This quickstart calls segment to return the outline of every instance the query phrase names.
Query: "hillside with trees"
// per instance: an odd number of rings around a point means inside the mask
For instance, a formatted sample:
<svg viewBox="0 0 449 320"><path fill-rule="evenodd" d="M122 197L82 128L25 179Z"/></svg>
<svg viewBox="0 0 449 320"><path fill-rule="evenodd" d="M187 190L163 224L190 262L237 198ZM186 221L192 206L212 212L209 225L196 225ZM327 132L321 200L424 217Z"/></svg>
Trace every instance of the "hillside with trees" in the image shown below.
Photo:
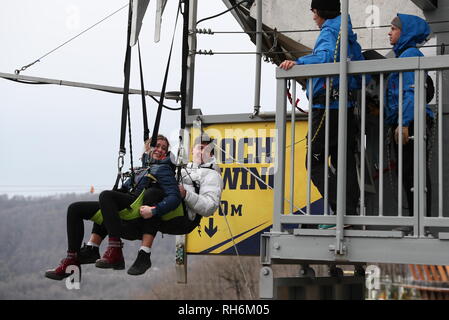
<svg viewBox="0 0 449 320"><path fill-rule="evenodd" d="M162 239L159 234L156 240L152 255L153 267L145 275L138 277L129 276L125 271L101 270L92 265L82 266L82 278L80 290L68 290L64 281L53 281L44 277L45 270L55 267L66 254L67 247L66 232L66 209L71 202L97 199L98 195L82 194L84 195L69 194L65 195L35 198L15 197L9 199L6 195L0 196L0 235L1 239L0 260L0 299L131 299L147 293L149 289L164 278L162 274L168 269L174 269L174 237L165 235ZM132 242L126 241L124 247L126 266L129 267L135 259L140 243L136 241ZM87 242L91 227L91 222L85 222L85 242ZM101 252L105 252L106 242L101 245Z"/></svg>

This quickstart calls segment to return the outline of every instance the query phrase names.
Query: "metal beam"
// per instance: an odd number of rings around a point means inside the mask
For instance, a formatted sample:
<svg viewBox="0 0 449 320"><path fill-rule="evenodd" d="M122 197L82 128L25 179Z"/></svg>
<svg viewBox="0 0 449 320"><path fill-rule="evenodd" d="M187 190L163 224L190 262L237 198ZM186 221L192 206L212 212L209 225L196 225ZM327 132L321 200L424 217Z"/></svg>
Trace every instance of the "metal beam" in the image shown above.
<svg viewBox="0 0 449 320"><path fill-rule="evenodd" d="M269 234L265 234L263 238L266 243L264 244L269 251L269 256L264 263L283 263L283 261L294 261L298 264L313 262L345 264L368 263L372 262L381 263L416 264L449 265L449 255L441 254L435 254L441 252L447 252L448 242L435 239L427 239L407 237L401 238L395 238L393 233L391 238L383 238L378 235L374 237L345 237L345 243L346 251L344 256L335 256L330 250L335 244L335 239L331 236L318 237L316 236L298 236L287 234Z"/></svg>
<svg viewBox="0 0 449 320"><path fill-rule="evenodd" d="M254 106L254 115L256 115L260 112L261 104L260 106L261 88L261 79L262 57L262 40L263 42L262 27L263 23L262 22L262 0L256 0L257 12L257 27L256 46L257 50L256 59L255 85Z"/></svg>
<svg viewBox="0 0 449 320"><path fill-rule="evenodd" d="M376 73L403 72L409 72L417 69L434 70L441 70L448 69L449 65L449 55L443 55L445 56L429 57L418 57L395 59L384 59L380 64L378 60L358 61L348 62L348 74ZM276 78L281 79L306 78L310 77L333 76L339 75L339 63L330 63L326 64L306 65L295 66L288 71L283 70L279 68L276 69Z"/></svg>
<svg viewBox="0 0 449 320"><path fill-rule="evenodd" d="M0 73L0 78L2 78L10 80L23 82L31 84L35 83L40 84L52 84L56 85L73 87L89 89L101 91L118 94L123 94L124 89L120 87L107 86L103 85L93 84L78 82L74 82L70 81L53 79L28 76L6 73ZM180 96L179 92L167 92L165 99L174 100L180 100ZM149 91L145 91L146 96L160 97L160 92ZM129 94L141 94L141 90L134 89L130 89Z"/></svg>
<svg viewBox="0 0 449 320"><path fill-rule="evenodd" d="M346 199L347 181L346 176L347 162L347 116L348 112L347 108L348 78L348 66L347 62L348 56L348 22L349 16L348 12L349 8L349 0L343 0L341 3L341 26L340 33L341 33L339 73L340 80L339 85L339 99L338 122L338 151L337 186L337 213L335 254L344 254L344 250L343 246L344 236L343 230L344 226L344 215L346 211Z"/></svg>
<svg viewBox="0 0 449 320"><path fill-rule="evenodd" d="M192 125L195 120L200 119L204 125L232 123L265 122L274 122L276 117L276 112L266 112L262 113L259 113L257 117L252 114L247 113L237 114L207 115L193 115L187 116L186 121L187 125ZM296 121L307 121L307 116L303 114L296 114ZM287 112L287 120L291 120L291 112Z"/></svg>
<svg viewBox="0 0 449 320"><path fill-rule="evenodd" d="M189 0L189 20L188 24L189 34L188 40L189 56L187 60L187 85L186 92L187 96L186 101L186 116L193 115L193 98L194 94L195 72L195 62L196 56L192 53L197 51L197 37L195 32L196 28L197 21L198 5L198 0Z"/></svg>

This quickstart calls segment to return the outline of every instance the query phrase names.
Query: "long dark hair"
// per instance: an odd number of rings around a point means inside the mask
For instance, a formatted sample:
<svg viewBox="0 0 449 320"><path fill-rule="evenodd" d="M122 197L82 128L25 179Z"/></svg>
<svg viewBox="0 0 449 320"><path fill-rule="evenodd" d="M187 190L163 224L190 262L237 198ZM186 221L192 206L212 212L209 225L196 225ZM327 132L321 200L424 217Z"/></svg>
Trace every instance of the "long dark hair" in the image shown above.
<svg viewBox="0 0 449 320"><path fill-rule="evenodd" d="M167 144L167 151L169 150L170 144L168 138L161 134L158 134L156 141L159 140L164 140ZM142 153L149 152L150 150L151 138L149 139L147 139L144 144L144 148Z"/></svg>

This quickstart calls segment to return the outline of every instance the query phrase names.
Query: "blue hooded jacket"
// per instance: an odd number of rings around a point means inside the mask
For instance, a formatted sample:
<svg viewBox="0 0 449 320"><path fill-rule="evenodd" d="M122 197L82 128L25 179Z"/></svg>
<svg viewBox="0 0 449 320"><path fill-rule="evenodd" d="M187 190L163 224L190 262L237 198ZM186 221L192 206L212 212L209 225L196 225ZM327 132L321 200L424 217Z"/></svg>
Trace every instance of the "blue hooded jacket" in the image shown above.
<svg viewBox="0 0 449 320"><path fill-rule="evenodd" d="M158 203L152 211L155 216L161 216L177 208L182 200L172 164L169 153L166 158L162 160L157 160L151 159L150 163L147 163L148 169L144 171L136 177L136 186L134 192L138 196L148 184L150 178L145 175L149 173L157 179L159 187L164 191L165 195L162 201ZM124 184L125 188L129 189L132 181L128 180Z"/></svg>
<svg viewBox="0 0 449 320"><path fill-rule="evenodd" d="M295 62L299 65L317 64L328 63L334 63L334 58L335 50L337 50L337 57L336 62L340 62L340 43L337 47L337 41L339 36L341 24L341 15L333 19L327 19L321 27L321 31L317 40L312 54L301 57ZM361 47L357 41L357 36L353 31L350 17L349 16L348 31L348 36L349 40L348 47L348 59L351 61L357 61L364 60L361 50ZM326 82L326 78L313 78L313 97L317 97L326 94L326 90L325 86ZM357 90L361 88L361 76L349 76L348 81L348 90ZM338 90L339 86L339 76L333 78L332 89ZM338 109L339 101L332 101L330 107L332 109ZM319 104L315 104L312 108L325 108L325 105ZM348 107L353 107L352 103L348 103ZM310 88L307 88L308 93Z"/></svg>
<svg viewBox="0 0 449 320"><path fill-rule="evenodd" d="M401 36L398 41L394 46L393 49L397 58L420 57L424 56L421 51L417 48L417 45L423 43L429 36L431 32L430 28L427 22L421 18L413 15L397 14L402 24ZM388 79L386 97L387 104L385 108L386 115L385 122L390 125L398 125L399 95L399 73L392 73ZM403 72L403 126L408 127L410 122L414 120L414 97L415 72ZM434 115L429 106L426 106L426 112L433 119Z"/></svg>

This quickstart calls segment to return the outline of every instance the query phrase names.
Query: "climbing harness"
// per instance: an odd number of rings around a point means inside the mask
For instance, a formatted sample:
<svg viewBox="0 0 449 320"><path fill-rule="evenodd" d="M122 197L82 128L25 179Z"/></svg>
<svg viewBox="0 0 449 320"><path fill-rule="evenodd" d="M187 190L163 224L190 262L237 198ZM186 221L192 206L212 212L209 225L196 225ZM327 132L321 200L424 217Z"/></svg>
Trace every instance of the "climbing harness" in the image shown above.
<svg viewBox="0 0 449 320"><path fill-rule="evenodd" d="M319 125L313 137L312 138L312 143L314 142L320 132L326 117L326 112L324 112ZM340 48L341 38L341 30L336 41L336 46L334 52L334 63L336 63L338 58L338 49ZM334 78L330 78L330 87L329 89L331 93L333 89L333 82ZM314 87L310 88L310 95L309 99L313 99L313 88ZM309 110L309 112L314 112L311 110Z"/></svg>

